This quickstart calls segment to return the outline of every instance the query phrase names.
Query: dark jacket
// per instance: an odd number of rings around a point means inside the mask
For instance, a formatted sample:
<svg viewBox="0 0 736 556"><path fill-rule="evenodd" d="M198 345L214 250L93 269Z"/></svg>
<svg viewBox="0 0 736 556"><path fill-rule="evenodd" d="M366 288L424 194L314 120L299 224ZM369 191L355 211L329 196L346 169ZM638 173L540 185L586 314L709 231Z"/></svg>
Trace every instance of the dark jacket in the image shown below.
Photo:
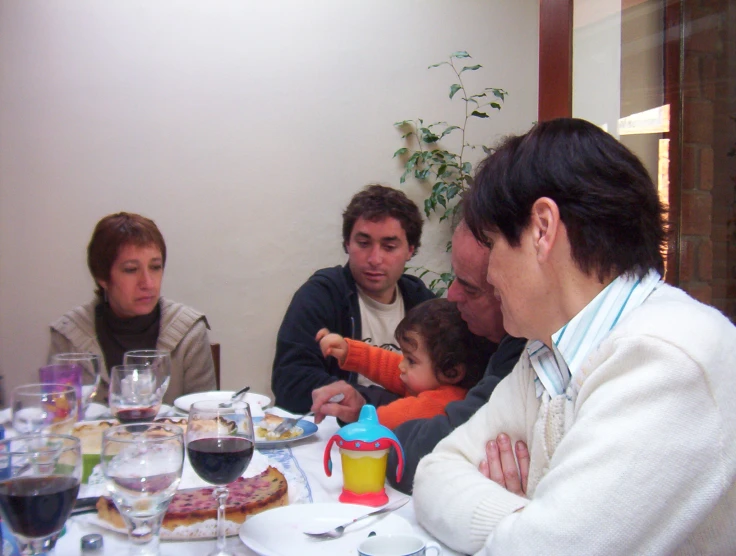
<svg viewBox="0 0 736 556"><path fill-rule="evenodd" d="M324 358L315 337L319 329L326 328L345 337L361 340L361 318L356 284L349 267L345 265L318 270L297 290L287 310L277 336L276 352L272 372L271 388L275 395L275 405L295 413L306 413L312 405L312 390L339 380L345 380L356 388L370 404L380 406L395 400L398 396L376 386L363 387L357 384L358 374L341 370L333 357ZM398 281L406 312L421 302L435 297L419 278L404 274Z"/></svg>
<svg viewBox="0 0 736 556"><path fill-rule="evenodd" d="M402 481L396 482L396 470L399 461L395 450L390 450L387 468L387 478L392 486L405 493L411 494L415 472L420 459L431 452L437 444L456 428L468 421L473 414L488 401L495 387L515 366L528 340L511 337L507 335L501 342L490 360L483 377L478 384L469 390L464 400L450 403L445 408L446 415L441 415L428 419L416 419L399 425L394 431L404 451L405 465Z"/></svg>

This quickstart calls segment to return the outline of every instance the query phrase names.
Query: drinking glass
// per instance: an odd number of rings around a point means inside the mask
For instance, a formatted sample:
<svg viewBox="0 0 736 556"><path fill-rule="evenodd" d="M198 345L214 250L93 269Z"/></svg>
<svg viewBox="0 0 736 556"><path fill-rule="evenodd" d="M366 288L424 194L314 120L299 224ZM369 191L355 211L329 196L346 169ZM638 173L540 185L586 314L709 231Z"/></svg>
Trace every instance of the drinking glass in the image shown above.
<svg viewBox="0 0 736 556"><path fill-rule="evenodd" d="M164 391L163 382L164 377L150 366L132 365L120 365L112 368L110 373L109 396L110 411L122 424L138 423L152 421L159 411Z"/></svg>
<svg viewBox="0 0 736 556"><path fill-rule="evenodd" d="M16 387L12 393L12 419L14 431L19 434L60 433L68 435L77 419L77 411L78 407L75 387L64 384L29 384Z"/></svg>
<svg viewBox="0 0 736 556"><path fill-rule="evenodd" d="M82 469L80 440L72 436L50 434L46 435L24 435L0 441L0 514L15 536L21 555L43 554L51 550L73 507L79 491Z"/></svg>
<svg viewBox="0 0 736 556"><path fill-rule="evenodd" d="M209 556L230 556L236 553L225 550L225 507L229 492L227 485L242 475L252 459L254 448L254 435L252 419L249 405L244 402L220 403L213 401L202 401L193 403L189 411L187 430L187 452L191 466L201 479L216 486L213 494L218 503L216 551Z"/></svg>
<svg viewBox="0 0 736 556"><path fill-rule="evenodd" d="M49 358L49 365L56 365L71 366L78 365L82 368L81 379L81 407L83 415L91 401L95 399L100 399L105 393L100 391L101 373L101 356L88 352L79 352L73 353L61 353L53 355Z"/></svg>
<svg viewBox="0 0 736 556"><path fill-rule="evenodd" d="M165 350L133 350L125 353L123 359L123 364L141 365L151 367L157 375L161 375L162 387L161 398L165 394L169 384L171 373L171 361L170 352Z"/></svg>
<svg viewBox="0 0 736 556"><path fill-rule="evenodd" d="M164 515L181 479L184 456L184 440L182 428L172 425L148 423L141 425L122 425L110 428L103 435L101 457L102 470L107 480L107 487L116 506L127 526L129 539L133 544L131 553L141 555L158 554L160 530Z"/></svg>

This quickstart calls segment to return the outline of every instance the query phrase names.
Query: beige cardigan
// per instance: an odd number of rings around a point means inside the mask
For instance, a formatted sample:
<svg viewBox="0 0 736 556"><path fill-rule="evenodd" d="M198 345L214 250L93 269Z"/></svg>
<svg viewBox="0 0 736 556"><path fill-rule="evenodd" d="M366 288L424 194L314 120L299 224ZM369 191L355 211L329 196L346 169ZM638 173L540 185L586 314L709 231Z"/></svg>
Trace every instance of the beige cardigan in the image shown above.
<svg viewBox="0 0 736 556"><path fill-rule="evenodd" d="M207 331L209 327L205 315L189 307L161 297L159 302L161 309L161 324L156 348L170 351L172 363L171 380L163 402L171 405L174 399L187 393L212 390L216 389L214 365ZM103 356L102 351L96 336L95 325L95 307L99 301L95 300L68 312L50 325L50 341L49 358L55 354L69 352L89 352ZM102 383L97 400L105 400L107 396L109 374L102 356Z"/></svg>

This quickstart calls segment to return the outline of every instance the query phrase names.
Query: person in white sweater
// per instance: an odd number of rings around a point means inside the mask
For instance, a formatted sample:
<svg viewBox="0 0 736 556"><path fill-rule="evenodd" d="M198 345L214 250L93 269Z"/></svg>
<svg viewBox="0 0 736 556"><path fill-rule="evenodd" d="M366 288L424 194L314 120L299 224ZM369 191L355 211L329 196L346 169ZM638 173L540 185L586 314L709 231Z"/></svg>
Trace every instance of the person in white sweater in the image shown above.
<svg viewBox="0 0 736 556"><path fill-rule="evenodd" d="M465 220L476 238L491 248L487 277L501 302L504 326L510 334L531 339L512 373L497 386L488 403L419 462L413 490L417 519L430 533L456 550L471 554L533 555L736 554L736 327L720 313L664 282L664 209L644 166L626 147L588 121L561 119L538 124L523 136L507 138L480 166L474 185L464 199ZM507 488L489 479L487 447L502 432L529 445L530 463L520 488Z"/></svg>

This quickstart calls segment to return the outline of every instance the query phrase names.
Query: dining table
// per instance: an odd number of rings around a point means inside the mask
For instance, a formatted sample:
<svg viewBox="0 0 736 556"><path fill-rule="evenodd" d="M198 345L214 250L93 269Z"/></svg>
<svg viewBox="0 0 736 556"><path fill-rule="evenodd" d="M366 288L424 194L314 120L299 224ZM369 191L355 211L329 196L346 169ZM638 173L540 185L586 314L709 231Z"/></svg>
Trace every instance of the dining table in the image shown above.
<svg viewBox="0 0 736 556"><path fill-rule="evenodd" d="M267 459L269 464L283 471L289 483L290 504L315 504L317 510L323 503L337 503L343 485L341 458L333 446L332 473L328 478L324 469L324 451L331 437L339 430L340 426L334 417L327 417L317 426L317 431L308 437L265 448L256 444L259 459ZM95 552L95 556L126 554L131 546L126 534L114 532L98 525L85 514L71 516L66 523L64 534L57 541L54 554L58 556L72 556L81 555L80 542L83 536L98 532L103 538L103 550ZM164 556L200 556L214 550L215 539L197 540L161 540L159 553ZM394 512L408 522L413 534L427 541L435 540L417 521L412 500ZM229 547L237 548L242 554L251 555L260 554L247 547L238 536L229 536L227 542ZM393 488L387 482L385 488L390 502L407 496ZM321 541L321 555L331 556L331 541ZM293 415L279 408L270 408L269 412L288 417ZM460 554L443 545L443 556ZM355 538L356 549L353 553L357 555L357 546L363 539L362 535ZM299 483L294 485L297 494L292 493L292 482ZM374 509L366 505L366 513ZM87 489L81 488L80 497ZM282 556L299 556L285 553Z"/></svg>

